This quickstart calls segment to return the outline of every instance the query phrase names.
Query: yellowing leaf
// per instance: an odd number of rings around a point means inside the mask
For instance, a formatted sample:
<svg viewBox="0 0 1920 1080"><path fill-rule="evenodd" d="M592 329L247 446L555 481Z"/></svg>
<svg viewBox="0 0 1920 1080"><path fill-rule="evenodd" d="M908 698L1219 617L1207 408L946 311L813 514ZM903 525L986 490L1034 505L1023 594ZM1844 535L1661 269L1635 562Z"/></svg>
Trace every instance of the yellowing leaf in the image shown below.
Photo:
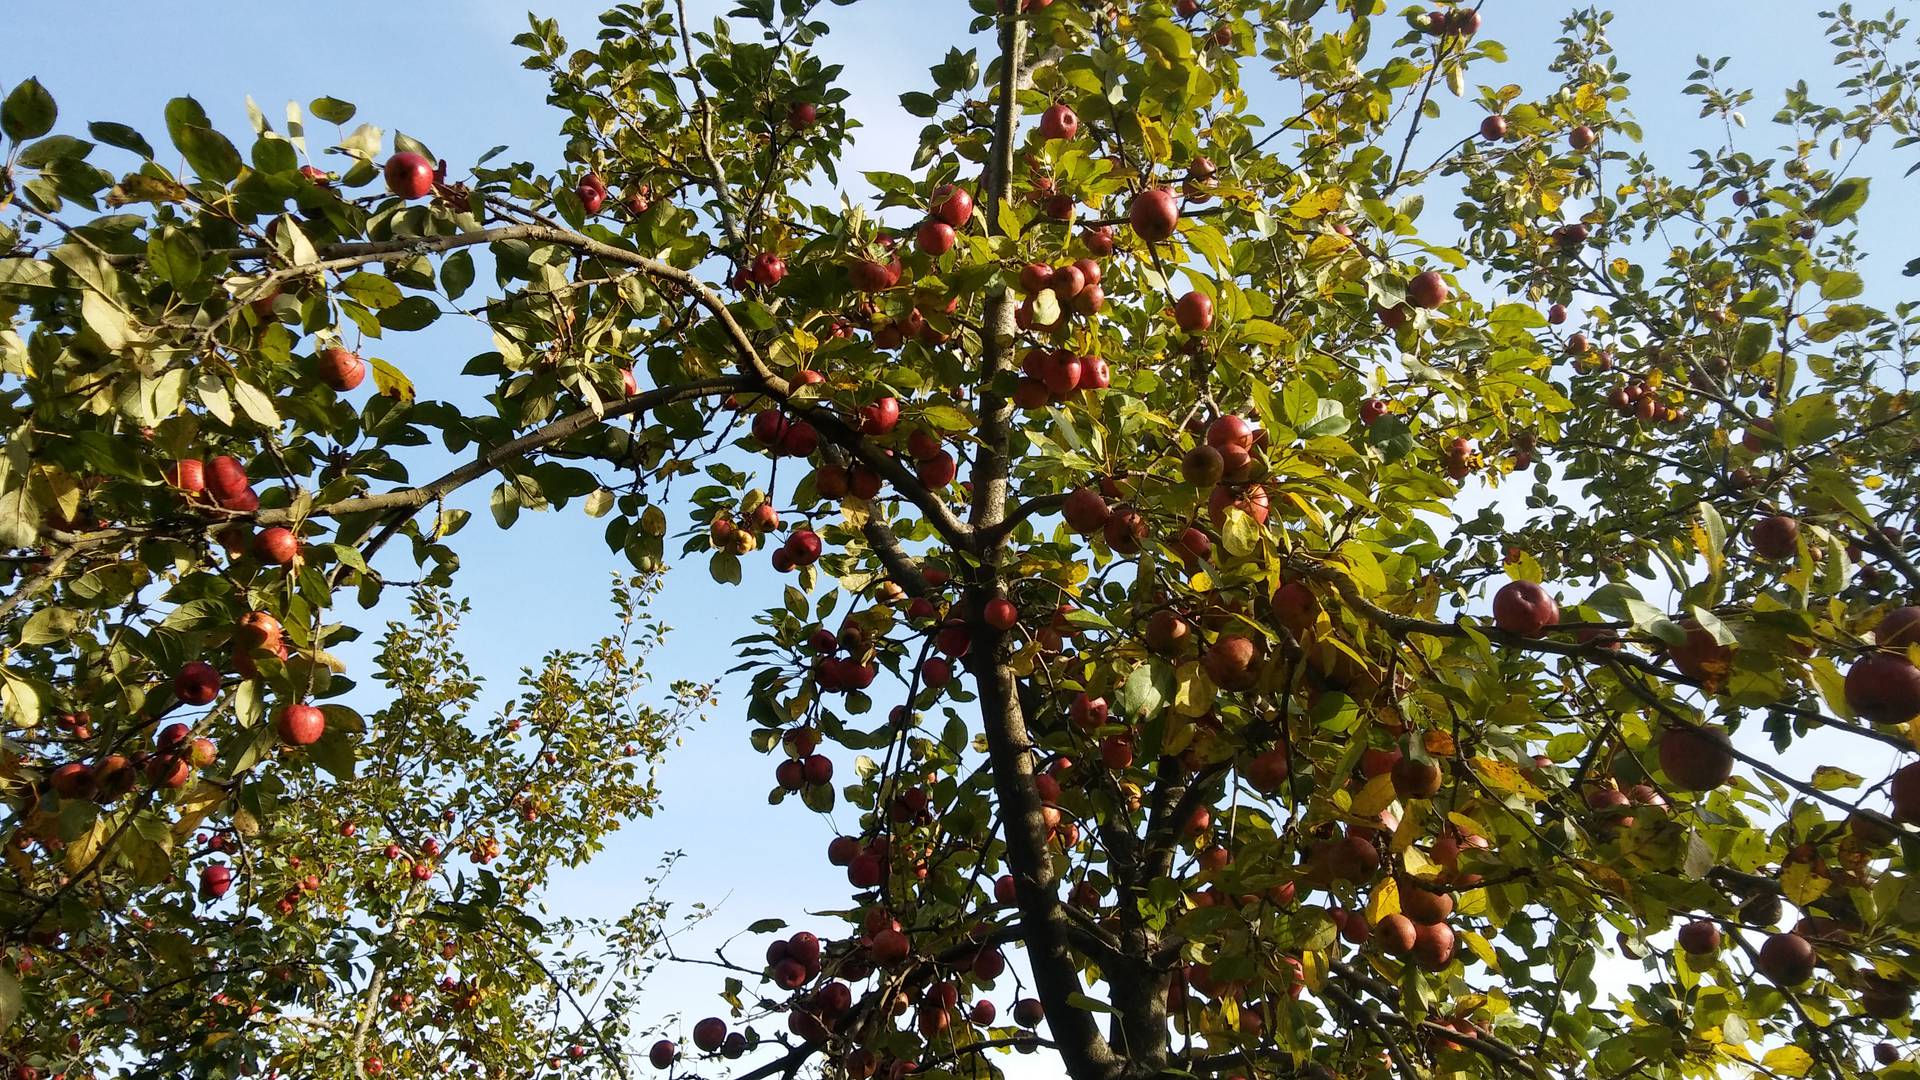
<svg viewBox="0 0 1920 1080"><path fill-rule="evenodd" d="M1518 794L1530 801L1544 801L1546 794L1528 780L1520 770L1511 763L1483 757L1477 757L1471 760L1474 771L1490 789L1501 795Z"/></svg>
<svg viewBox="0 0 1920 1080"><path fill-rule="evenodd" d="M1345 197L1344 192L1337 188L1327 188L1306 196L1292 204L1290 210L1293 216L1306 220L1311 220L1332 212L1344 205Z"/></svg>
<svg viewBox="0 0 1920 1080"><path fill-rule="evenodd" d="M382 396L397 398L404 403L413 403L416 394L414 386L408 377L386 361L372 357L369 361L374 378L377 392Z"/></svg>
<svg viewBox="0 0 1920 1080"><path fill-rule="evenodd" d="M1787 899L1796 906L1804 907L1827 893L1833 884L1828 878L1814 875L1810 863L1796 862L1788 866L1781 878L1782 889Z"/></svg>
<svg viewBox="0 0 1920 1080"><path fill-rule="evenodd" d="M1778 1074L1794 1077L1803 1077L1809 1074L1814 1063L1811 1054L1797 1046L1781 1046L1767 1052L1762 1059L1762 1065Z"/></svg>
<svg viewBox="0 0 1920 1080"><path fill-rule="evenodd" d="M1383 811L1395 801L1396 795L1390 775L1384 773L1369 780L1353 800L1352 812L1359 817L1371 817Z"/></svg>
<svg viewBox="0 0 1920 1080"><path fill-rule="evenodd" d="M1173 705L1175 712L1181 715L1197 717L1206 713L1211 709L1217 695L1217 689L1199 662L1188 662L1181 665L1176 674L1176 689Z"/></svg>

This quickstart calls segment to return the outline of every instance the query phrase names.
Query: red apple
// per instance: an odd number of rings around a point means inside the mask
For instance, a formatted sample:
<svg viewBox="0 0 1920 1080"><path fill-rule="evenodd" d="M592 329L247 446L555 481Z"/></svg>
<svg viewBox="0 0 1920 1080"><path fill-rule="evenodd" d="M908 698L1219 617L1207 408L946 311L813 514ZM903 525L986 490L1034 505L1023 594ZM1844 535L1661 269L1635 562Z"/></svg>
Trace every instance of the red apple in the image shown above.
<svg viewBox="0 0 1920 1080"><path fill-rule="evenodd" d="M435 175L434 165L425 156L409 151L402 151L391 156L385 164L383 171L386 184L392 193L406 199L421 198L433 190Z"/></svg>
<svg viewBox="0 0 1920 1080"><path fill-rule="evenodd" d="M1211 297L1197 291L1184 294L1175 304L1175 317L1177 325L1184 331L1191 334L1205 331L1212 326L1214 311L1214 304Z"/></svg>
<svg viewBox="0 0 1920 1080"><path fill-rule="evenodd" d="M1048 108L1042 115L1039 129L1043 138L1049 140L1074 138L1078 130L1078 119L1074 111L1064 104L1056 103Z"/></svg>
<svg viewBox="0 0 1920 1080"><path fill-rule="evenodd" d="M1436 271L1429 270L1417 274L1408 282L1406 294L1409 302L1418 307L1431 310L1437 308L1446 303L1450 295L1450 291L1444 278Z"/></svg>
<svg viewBox="0 0 1920 1080"><path fill-rule="evenodd" d="M1163 188L1143 190L1135 195L1129 206L1129 222L1137 236L1150 243L1158 243L1168 239L1174 234L1181 216L1172 192Z"/></svg>
<svg viewBox="0 0 1920 1080"><path fill-rule="evenodd" d="M1493 615L1496 626L1505 632L1527 637L1537 637L1547 628L1560 622L1558 604L1539 584L1527 581L1511 581L1497 592L1493 602Z"/></svg>
<svg viewBox="0 0 1920 1080"><path fill-rule="evenodd" d="M325 715L319 708L303 703L293 703L282 707L275 717L275 730L282 742L291 746L308 746L318 741L325 732Z"/></svg>

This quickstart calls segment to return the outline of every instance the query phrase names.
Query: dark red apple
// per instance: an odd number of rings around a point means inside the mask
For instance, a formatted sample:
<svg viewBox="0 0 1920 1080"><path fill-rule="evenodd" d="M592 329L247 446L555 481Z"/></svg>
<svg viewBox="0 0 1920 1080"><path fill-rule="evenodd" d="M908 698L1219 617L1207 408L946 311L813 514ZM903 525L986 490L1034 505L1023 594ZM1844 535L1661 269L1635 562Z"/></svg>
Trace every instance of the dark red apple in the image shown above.
<svg viewBox="0 0 1920 1080"><path fill-rule="evenodd" d="M1715 729L1696 727L1673 727L1662 731L1658 743L1658 754L1661 770L1674 785L1683 789L1698 792L1710 791L1723 785L1730 778L1735 760L1730 750L1730 742L1725 733Z"/></svg>
<svg viewBox="0 0 1920 1080"><path fill-rule="evenodd" d="M184 704L198 706L209 704L217 696L221 683L220 671L206 661L196 660L184 665L173 682L174 695Z"/></svg>
<svg viewBox="0 0 1920 1080"><path fill-rule="evenodd" d="M1911 663L1903 652L1875 651L1855 662L1846 675L1844 686L1847 703L1855 713L1875 723L1886 724L1902 724L1920 713L1920 669Z"/></svg>
<svg viewBox="0 0 1920 1080"><path fill-rule="evenodd" d="M1493 603L1493 615L1496 626L1502 631L1528 637L1538 637L1546 628L1559 623L1559 610L1556 602L1538 583L1527 581L1512 581L1497 591Z"/></svg>
<svg viewBox="0 0 1920 1080"><path fill-rule="evenodd" d="M287 527L275 526L260 531L254 538L253 547L254 554L262 563L285 566L294 562L300 551L300 539Z"/></svg>
<svg viewBox="0 0 1920 1080"><path fill-rule="evenodd" d="M1805 938L1795 933L1778 933L1769 936L1758 951L1755 961L1756 970L1771 981L1784 986L1796 986L1807 982L1813 974L1817 957L1813 945Z"/></svg>
<svg viewBox="0 0 1920 1080"><path fill-rule="evenodd" d="M1408 302L1418 307L1431 310L1437 308L1446 303L1450 295L1449 287L1440 272L1428 270L1415 275L1408 283L1406 293Z"/></svg>

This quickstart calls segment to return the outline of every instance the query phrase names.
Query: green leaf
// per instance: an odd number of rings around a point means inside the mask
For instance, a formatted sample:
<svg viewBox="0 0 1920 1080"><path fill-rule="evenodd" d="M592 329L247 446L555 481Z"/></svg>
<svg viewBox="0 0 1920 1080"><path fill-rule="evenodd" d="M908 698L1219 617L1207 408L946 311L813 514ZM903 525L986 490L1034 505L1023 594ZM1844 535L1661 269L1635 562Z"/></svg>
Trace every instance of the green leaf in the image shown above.
<svg viewBox="0 0 1920 1080"><path fill-rule="evenodd" d="M23 1008L23 997L20 985L16 978L4 968L0 968L0 1033L6 1032L20 1015Z"/></svg>
<svg viewBox="0 0 1920 1080"><path fill-rule="evenodd" d="M1130 718L1150 719L1158 715L1172 698L1175 683L1174 672L1165 663L1150 661L1135 666L1118 693L1118 703L1124 715Z"/></svg>
<svg viewBox="0 0 1920 1080"><path fill-rule="evenodd" d="M16 675L6 669L0 669L0 687L4 688L5 699L4 712L9 727L17 729L28 729L38 726L43 708L43 700L40 687L34 682Z"/></svg>
<svg viewBox="0 0 1920 1080"><path fill-rule="evenodd" d="M30 78L15 87L0 106L0 130L17 142L40 137L52 129L57 115L55 100L36 78Z"/></svg>
<svg viewBox="0 0 1920 1080"><path fill-rule="evenodd" d="M358 271L340 283L341 290L360 303L371 309L380 310L400 303L404 297L399 287L383 276L367 271Z"/></svg>
<svg viewBox="0 0 1920 1080"><path fill-rule="evenodd" d="M466 249L455 252L444 260L440 272L442 288L449 299L456 299L465 293L475 279L474 263L471 255Z"/></svg>
<svg viewBox="0 0 1920 1080"><path fill-rule="evenodd" d="M440 310L436 302L429 297L416 295L407 298L392 306L378 311L380 325L387 329L405 332L422 329L434 322L440 316Z"/></svg>
<svg viewBox="0 0 1920 1080"><path fill-rule="evenodd" d="M307 110L318 119L338 125L343 125L353 118L357 110L353 104L336 98L323 96L310 102Z"/></svg>
<svg viewBox="0 0 1920 1080"><path fill-rule="evenodd" d="M519 485L511 479L498 485L492 492L489 502L490 508L498 526L503 529L511 526L517 519L522 505Z"/></svg>
<svg viewBox="0 0 1920 1080"><path fill-rule="evenodd" d="M280 426L281 420L271 398L267 393L247 382L235 380L233 387L234 398L241 411L260 426L270 429L276 429Z"/></svg>
<svg viewBox="0 0 1920 1080"><path fill-rule="evenodd" d="M1867 200L1869 183L1866 177L1848 177L1840 181L1814 201L1808 208L1809 212L1827 225L1836 225L1857 213Z"/></svg>
<svg viewBox="0 0 1920 1080"><path fill-rule="evenodd" d="M191 97L170 100L165 111L170 138L192 169L202 178L223 184L229 183L238 176L242 165L239 153L230 141L213 129L202 107Z"/></svg>
<svg viewBox="0 0 1920 1080"><path fill-rule="evenodd" d="M154 152L151 146L139 132L126 125L109 122L93 122L88 125L89 134L104 144L133 152L148 160L154 158Z"/></svg>

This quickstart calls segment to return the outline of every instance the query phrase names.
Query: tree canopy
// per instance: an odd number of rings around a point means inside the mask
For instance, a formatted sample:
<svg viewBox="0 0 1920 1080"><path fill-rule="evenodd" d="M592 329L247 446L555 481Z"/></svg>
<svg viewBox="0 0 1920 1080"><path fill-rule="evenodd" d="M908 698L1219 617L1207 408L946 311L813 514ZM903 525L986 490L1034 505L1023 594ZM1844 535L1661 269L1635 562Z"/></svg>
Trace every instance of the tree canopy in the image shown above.
<svg viewBox="0 0 1920 1080"><path fill-rule="evenodd" d="M10 410L0 463L4 740L0 745L0 1055L19 1080L100 1076L883 1076L991 1076L1013 1053L1051 1054L1070 1078L1908 1076L1920 938L1920 656L1915 319L1860 233L1863 146L1912 141L1920 110L1901 20L1821 15L1842 79L1833 101L1790 88L1767 157L1741 148L1752 97L1704 57L1686 90L1708 144L1683 163L1646 156L1601 10L1569 13L1543 86L1499 85L1498 12L1336 0L971 0L973 30L900 102L927 125L864 203L822 199L859 123L815 47L847 0L748 0L708 28L664 0L612 8L584 45L537 17L516 41L549 81L566 160L448 162L329 96L230 136L190 97L168 102L164 143L118 123L73 124L37 78L0 102L0 392ZM771 798L854 822L825 848L850 883L846 907L721 950L727 990L684 1045L645 1027L640 982L668 950L650 880L629 917L590 924L541 911L542 888L655 800L651 767L712 692L694 681L648 689L649 599L668 566L734 583L761 557L792 581L740 624L738 717L772 762ZM604 518L617 631L531 664L511 705L484 719L455 639L461 490L481 484L499 528L534 510ZM434 399L380 352L386 341L459 319L491 337L460 373L485 407ZM384 627L374 678L391 704L362 716L337 650L384 594L412 610ZM1602 992L1594 969L1610 953L1639 970L1623 996ZM1820 759L1837 738L1880 766L1870 776Z"/></svg>

